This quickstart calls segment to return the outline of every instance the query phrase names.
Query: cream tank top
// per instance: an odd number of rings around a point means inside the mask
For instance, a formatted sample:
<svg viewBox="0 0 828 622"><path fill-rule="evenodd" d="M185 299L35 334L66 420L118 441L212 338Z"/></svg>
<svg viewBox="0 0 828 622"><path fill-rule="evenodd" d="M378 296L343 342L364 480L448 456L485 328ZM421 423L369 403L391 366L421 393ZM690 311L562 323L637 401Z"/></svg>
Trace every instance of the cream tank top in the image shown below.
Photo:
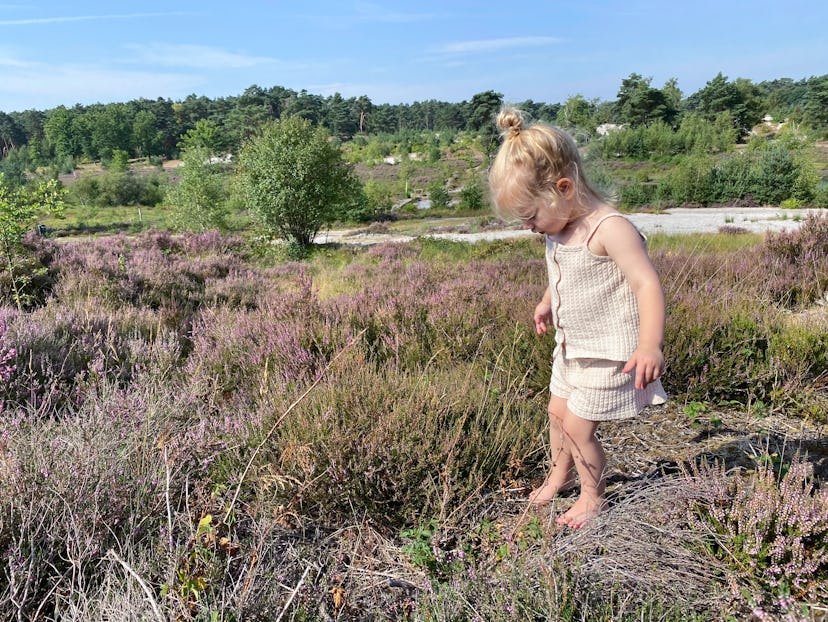
<svg viewBox="0 0 828 622"><path fill-rule="evenodd" d="M639 321L637 300L619 267L610 257L594 255L587 247L598 228L609 217L624 217L621 213L610 213L598 221L580 245L563 245L546 236L546 260L548 269L552 316L557 346L565 348L567 358L593 358L617 361L627 361L638 345Z"/></svg>

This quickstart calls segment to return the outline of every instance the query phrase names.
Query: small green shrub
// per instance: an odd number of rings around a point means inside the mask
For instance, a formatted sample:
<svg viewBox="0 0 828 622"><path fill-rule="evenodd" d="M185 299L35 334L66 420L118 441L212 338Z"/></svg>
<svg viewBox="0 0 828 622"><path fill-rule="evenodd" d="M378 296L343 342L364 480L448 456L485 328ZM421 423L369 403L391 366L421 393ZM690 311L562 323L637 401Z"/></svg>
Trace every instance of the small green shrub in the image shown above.
<svg viewBox="0 0 828 622"><path fill-rule="evenodd" d="M462 210L477 211L483 209L485 205L484 197L482 187L476 180L467 184L460 192L460 198L458 208Z"/></svg>
<svg viewBox="0 0 828 622"><path fill-rule="evenodd" d="M753 186L754 195L759 202L771 205L779 205L783 200L793 196L797 180L800 175L800 168L792 152L780 144L773 143L763 150L757 164L758 170Z"/></svg>
<svg viewBox="0 0 828 622"><path fill-rule="evenodd" d="M450 195L446 189L444 180L440 179L435 179L428 187L428 193L432 208L438 208L440 209L449 207Z"/></svg>

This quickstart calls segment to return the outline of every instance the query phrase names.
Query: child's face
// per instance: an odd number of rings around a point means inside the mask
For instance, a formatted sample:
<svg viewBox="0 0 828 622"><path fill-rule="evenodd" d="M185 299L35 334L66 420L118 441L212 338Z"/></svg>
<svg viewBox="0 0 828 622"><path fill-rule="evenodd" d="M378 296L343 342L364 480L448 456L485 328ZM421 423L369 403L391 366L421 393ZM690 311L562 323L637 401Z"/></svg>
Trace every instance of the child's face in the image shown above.
<svg viewBox="0 0 828 622"><path fill-rule="evenodd" d="M531 210L526 211L532 215L527 218L522 218L523 222L522 227L526 229L530 229L534 232L549 235L554 235L560 232L571 220L571 211L568 201L563 197L551 200L547 197L537 197L534 202Z"/></svg>

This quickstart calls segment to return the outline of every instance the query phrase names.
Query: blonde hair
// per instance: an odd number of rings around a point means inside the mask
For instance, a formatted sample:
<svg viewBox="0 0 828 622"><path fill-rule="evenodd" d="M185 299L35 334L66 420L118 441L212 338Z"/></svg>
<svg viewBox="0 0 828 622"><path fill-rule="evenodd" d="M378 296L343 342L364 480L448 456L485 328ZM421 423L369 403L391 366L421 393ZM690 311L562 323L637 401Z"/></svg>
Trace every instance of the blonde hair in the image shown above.
<svg viewBox="0 0 828 622"><path fill-rule="evenodd" d="M544 123L526 123L522 112L514 108L504 108L498 115L496 124L501 132L502 142L489 172L489 184L496 212L503 217L529 218L533 215L529 212L536 199L541 198L553 201L559 194L556 184L563 176L572 180L578 202L585 207L591 200L608 201L606 197L592 187L584 175L582 161L576 144L570 135L561 129Z"/></svg>

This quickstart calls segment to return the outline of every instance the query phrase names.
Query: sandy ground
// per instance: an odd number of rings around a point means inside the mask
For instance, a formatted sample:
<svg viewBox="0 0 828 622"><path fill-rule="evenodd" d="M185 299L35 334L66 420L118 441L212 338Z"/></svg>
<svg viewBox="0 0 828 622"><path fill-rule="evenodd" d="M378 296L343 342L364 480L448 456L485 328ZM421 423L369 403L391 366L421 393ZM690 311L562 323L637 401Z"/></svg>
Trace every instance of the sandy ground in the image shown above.
<svg viewBox="0 0 828 622"><path fill-rule="evenodd" d="M634 213L627 216L645 234L661 233L670 234L695 233L715 233L722 227L736 227L752 232L780 231L798 228L809 213L820 213L826 211L817 209L743 208L677 208L658 213ZM372 233L356 230L331 230L318 233L316 243L336 243L354 245L369 245L386 242L401 242L414 240L417 236L392 233ZM536 235L531 232L518 229L502 229L471 233L445 232L425 233L421 236L471 242Z"/></svg>

